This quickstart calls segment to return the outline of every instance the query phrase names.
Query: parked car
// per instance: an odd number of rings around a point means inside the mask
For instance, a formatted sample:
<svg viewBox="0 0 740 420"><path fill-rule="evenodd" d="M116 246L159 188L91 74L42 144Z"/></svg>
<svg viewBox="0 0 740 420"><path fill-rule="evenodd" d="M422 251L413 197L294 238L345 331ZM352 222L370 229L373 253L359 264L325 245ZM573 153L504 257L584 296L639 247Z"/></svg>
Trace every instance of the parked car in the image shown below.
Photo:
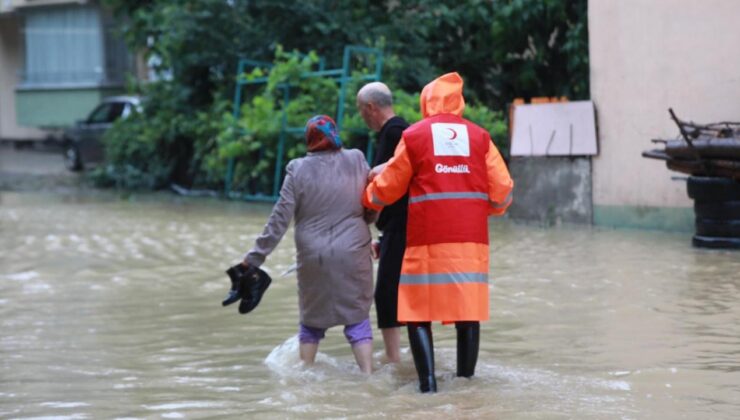
<svg viewBox="0 0 740 420"><path fill-rule="evenodd" d="M127 117L134 112L141 112L141 98L134 96L116 96L106 98L93 110L85 120L78 121L75 125L64 132L64 158L66 167L73 171L78 171L89 165L98 163L103 160L103 154L102 137L117 119Z"/></svg>

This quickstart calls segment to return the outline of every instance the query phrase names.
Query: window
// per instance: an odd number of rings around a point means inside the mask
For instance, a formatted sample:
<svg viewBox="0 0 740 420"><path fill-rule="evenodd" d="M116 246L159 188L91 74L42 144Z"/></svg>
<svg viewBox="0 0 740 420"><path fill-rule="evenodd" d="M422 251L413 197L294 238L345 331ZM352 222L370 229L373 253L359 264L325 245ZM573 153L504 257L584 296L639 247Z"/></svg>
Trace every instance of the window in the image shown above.
<svg viewBox="0 0 740 420"><path fill-rule="evenodd" d="M106 27L111 23L102 17L101 11L93 6L64 6L58 7L29 8L24 14L25 58L25 68L23 79L23 86L42 86L97 85L114 82L121 82L128 55L120 39L112 38L111 31Z"/></svg>

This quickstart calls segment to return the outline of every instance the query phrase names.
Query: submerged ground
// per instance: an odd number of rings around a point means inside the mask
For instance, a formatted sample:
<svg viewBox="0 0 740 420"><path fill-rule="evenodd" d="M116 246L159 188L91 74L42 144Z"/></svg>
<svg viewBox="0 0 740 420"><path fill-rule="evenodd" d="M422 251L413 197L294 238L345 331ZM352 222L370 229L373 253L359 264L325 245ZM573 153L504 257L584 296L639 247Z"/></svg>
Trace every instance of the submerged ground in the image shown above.
<svg viewBox="0 0 740 420"><path fill-rule="evenodd" d="M376 372L367 378L358 372L339 328L329 331L315 368L302 368L297 358L297 299L294 273L282 275L293 263L294 251L290 232L266 265L275 280L258 309L245 317L219 305L228 287L223 269L239 259L262 228L270 207L207 199L183 199L168 194L129 195L65 188L36 192L2 192L0 200L0 418L207 418L215 417L296 418L472 418L523 419L582 418L733 418L740 410L740 253L692 249L689 234L568 227L545 229L498 220L491 224L491 321L484 324L477 376L471 381L454 378L454 328L434 325L440 393L432 396L416 394L413 364L404 338L403 362L396 367L376 363ZM376 333L376 357L383 346Z"/></svg>

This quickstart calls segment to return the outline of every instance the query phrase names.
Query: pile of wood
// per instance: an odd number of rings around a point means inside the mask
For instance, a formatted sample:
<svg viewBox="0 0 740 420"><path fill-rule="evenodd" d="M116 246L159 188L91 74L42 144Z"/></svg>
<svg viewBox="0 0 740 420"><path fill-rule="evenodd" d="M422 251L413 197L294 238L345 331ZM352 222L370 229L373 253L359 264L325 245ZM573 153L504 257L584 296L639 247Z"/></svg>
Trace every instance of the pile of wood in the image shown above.
<svg viewBox="0 0 740 420"><path fill-rule="evenodd" d="M697 176L723 177L740 180L740 122L722 122L703 125L679 120L675 115L672 109L668 109L672 118L678 126L681 135L676 139L652 139L653 143L665 145L662 149L653 149L642 153L642 157L664 160L668 168L675 171Z"/></svg>
<svg viewBox="0 0 740 420"><path fill-rule="evenodd" d="M680 138L671 140L655 139L654 143L664 144L664 148L642 152L644 157L664 160L669 169L691 175L687 180L687 195L694 200L695 224L695 234L692 241L694 246L708 248L740 249L740 123L724 122L703 125L680 121L672 110L668 110L679 128Z"/></svg>

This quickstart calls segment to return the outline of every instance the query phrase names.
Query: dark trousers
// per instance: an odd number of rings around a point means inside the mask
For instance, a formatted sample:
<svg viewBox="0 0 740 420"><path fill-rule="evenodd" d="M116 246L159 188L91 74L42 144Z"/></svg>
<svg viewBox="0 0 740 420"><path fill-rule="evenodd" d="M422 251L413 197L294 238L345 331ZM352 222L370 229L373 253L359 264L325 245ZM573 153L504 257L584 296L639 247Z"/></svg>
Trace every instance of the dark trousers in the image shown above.
<svg viewBox="0 0 740 420"><path fill-rule="evenodd" d="M406 245L406 231L384 231L380 240L379 261L375 293L375 304L378 323L378 328L392 328L401 326L397 319L398 295L398 288L401 268Z"/></svg>

